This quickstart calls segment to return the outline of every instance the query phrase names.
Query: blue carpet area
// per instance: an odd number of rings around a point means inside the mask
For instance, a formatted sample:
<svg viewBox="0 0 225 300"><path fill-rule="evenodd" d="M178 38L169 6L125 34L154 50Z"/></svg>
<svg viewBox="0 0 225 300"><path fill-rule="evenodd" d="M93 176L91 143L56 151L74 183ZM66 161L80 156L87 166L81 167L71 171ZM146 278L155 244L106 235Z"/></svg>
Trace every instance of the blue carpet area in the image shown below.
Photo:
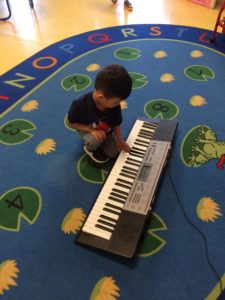
<svg viewBox="0 0 225 300"><path fill-rule="evenodd" d="M1 176L0 219L0 294L4 300L76 299L108 300L203 299L223 299L225 291L225 264L224 253L225 245L224 232L225 194L224 175L225 156L224 95L223 89L225 76L225 37L220 33L214 44L209 42L211 32L203 29L181 26L144 24L112 27L77 35L57 43L36 54L2 76L0 82L0 110L1 114L0 131ZM98 70L107 65L115 63L123 65L129 72L133 82L132 95L121 104L123 111L123 135L127 137L137 117L158 118L170 120L176 119L179 124L169 163L160 184L152 214L135 258L128 260L73 243L77 233L100 191L103 182L113 165L109 162L103 169L97 169L89 165L79 135L67 126L67 111L73 99L93 89L93 83Z"/></svg>

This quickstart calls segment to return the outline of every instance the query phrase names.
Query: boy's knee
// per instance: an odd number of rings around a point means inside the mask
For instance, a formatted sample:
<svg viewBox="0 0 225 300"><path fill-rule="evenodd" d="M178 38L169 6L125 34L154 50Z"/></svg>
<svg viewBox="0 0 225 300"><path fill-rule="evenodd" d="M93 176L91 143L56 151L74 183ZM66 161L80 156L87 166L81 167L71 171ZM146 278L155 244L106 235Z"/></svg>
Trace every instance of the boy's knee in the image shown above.
<svg viewBox="0 0 225 300"><path fill-rule="evenodd" d="M100 145L102 143L98 141L93 135L89 134L84 134L86 135L83 135L84 144L87 146L88 150L92 151L96 150Z"/></svg>

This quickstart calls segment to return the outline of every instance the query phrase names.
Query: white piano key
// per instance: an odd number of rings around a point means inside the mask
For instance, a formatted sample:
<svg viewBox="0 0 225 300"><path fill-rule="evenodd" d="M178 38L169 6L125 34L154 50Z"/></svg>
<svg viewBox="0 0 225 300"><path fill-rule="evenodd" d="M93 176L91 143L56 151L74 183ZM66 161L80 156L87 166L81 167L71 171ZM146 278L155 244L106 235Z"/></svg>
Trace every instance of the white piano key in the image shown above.
<svg viewBox="0 0 225 300"><path fill-rule="evenodd" d="M106 202L102 202L100 199L102 198L98 198L98 205L95 209L95 211L101 212L99 211L107 211L103 209L110 209L112 214L115 215L119 215L121 213L121 209L111 208L105 206Z"/></svg>
<svg viewBox="0 0 225 300"><path fill-rule="evenodd" d="M112 183L110 183L109 187L108 185L104 185L104 186L101 192L98 196L98 198L102 196L100 195L107 195L109 196L112 190L115 186L116 181Z"/></svg>
<svg viewBox="0 0 225 300"><path fill-rule="evenodd" d="M97 233L98 231L102 232L102 229L95 226L100 223L97 221L101 219L99 218L101 217L97 216L94 218L90 219L88 223L87 222L83 228L86 232L90 232L92 229L96 231L94 232ZM112 223L111 226L108 226L106 225L108 229L110 229L112 232L115 227L117 225ZM106 230L107 234L110 232Z"/></svg>
<svg viewBox="0 0 225 300"><path fill-rule="evenodd" d="M129 189L116 184L115 187L120 190L124 192L129 193L130 189L129 187Z"/></svg>
<svg viewBox="0 0 225 300"><path fill-rule="evenodd" d="M90 227L90 228L94 227L98 229L100 228L96 227L97 224L100 224L102 224L98 222L98 220L101 218L96 218L96 220L91 220L93 221L89 222L88 227L87 225L86 229ZM115 227L115 225L114 224L106 225L108 224L103 225L103 223L102 225L109 229L113 231L113 230Z"/></svg>
<svg viewBox="0 0 225 300"><path fill-rule="evenodd" d="M134 143L133 146L134 147L143 151L146 152L147 148L149 147L145 146L142 146Z"/></svg>
<svg viewBox="0 0 225 300"><path fill-rule="evenodd" d="M119 215L124 204L112 199L107 199L110 195L116 199L125 203L133 183L135 179L126 176L135 176L138 172L144 156L156 127L155 124L145 125L146 122L137 119L126 141L130 147L134 147L137 149L133 149L133 153L128 153L121 151L102 189L83 227L83 231L109 240L112 234L112 233L100 228L96 227L97 223L111 230L119 218ZM124 200L118 196L119 192L127 194ZM98 220L103 220L111 224L109 226L99 223ZM108 221L100 217L101 215L110 218ZM105 203L114 205L114 207L107 207ZM118 195L111 195L113 189L117 189L114 193ZM103 210L106 207L111 210L111 212ZM119 181L123 179L126 183ZM124 175L120 175L121 171ZM121 187L119 184L125 185ZM135 156L135 150L137 153ZM132 165L133 162L136 165Z"/></svg>
<svg viewBox="0 0 225 300"><path fill-rule="evenodd" d="M111 178L113 179L112 182L112 184L114 180L114 182L118 181L116 180L120 178L121 179L126 180L128 184L132 184L134 181L134 179L128 178L122 175L115 175L113 174Z"/></svg>
<svg viewBox="0 0 225 300"><path fill-rule="evenodd" d="M121 207L121 205L117 205L117 203L116 203L111 200L104 201L106 200L103 198L98 198L98 202L104 205L104 208L108 208L112 209L112 211L118 212L120 215L123 205L124 207L123 203ZM113 207L107 206L107 204L111 205L115 206Z"/></svg>
<svg viewBox="0 0 225 300"><path fill-rule="evenodd" d="M92 227L92 225L97 223L97 221L100 217L100 215L104 215L103 214L109 217L114 220L114 223L115 225L118 219L117 217L117 220L112 218L116 215L112 214L109 213L107 211L106 214L104 212L106 212L101 210L99 211L97 210L95 211L90 215L89 216L85 224L86 228L91 227ZM108 215L107 214L110 214L110 216Z"/></svg>
<svg viewBox="0 0 225 300"><path fill-rule="evenodd" d="M100 198L98 198L98 201L104 201L105 204L108 203L118 207L118 209L120 209L124 206L125 200L124 203L122 203L109 199L105 200L104 194L103 196L102 194Z"/></svg>
<svg viewBox="0 0 225 300"><path fill-rule="evenodd" d="M136 139L148 144L150 143L150 139L140 136L137 136Z"/></svg>
<svg viewBox="0 0 225 300"><path fill-rule="evenodd" d="M118 193L118 191L114 191L114 186L110 188L109 192L104 191L100 194L99 194L98 198L101 197L105 197L105 198L110 200L109 197L111 196L115 196L121 199L121 201L125 201L126 197L127 199L127 193L125 196L125 194L121 192L121 189Z"/></svg>
<svg viewBox="0 0 225 300"><path fill-rule="evenodd" d="M84 225L83 229L81 230L87 233L92 234L96 236L101 237L101 238L109 240L111 237L112 233L105 231L99 228L93 227L89 227Z"/></svg>
<svg viewBox="0 0 225 300"><path fill-rule="evenodd" d="M114 226L116 226L117 222L111 220L104 215L102 214L98 216L98 220L103 220Z"/></svg>
<svg viewBox="0 0 225 300"><path fill-rule="evenodd" d="M115 187L116 188L123 192L129 193L130 187L128 188L123 187L119 186L115 183L117 183L116 179L115 182L114 180L112 184L112 182L108 182L109 184L110 185L106 184L105 184L101 192L110 194L111 190ZM98 197L102 194L100 193Z"/></svg>
<svg viewBox="0 0 225 300"><path fill-rule="evenodd" d="M89 228L96 227L97 223L98 225L98 220L100 220L100 217L97 215L96 215L92 217L86 225L85 223L86 227L84 228L88 229ZM116 223L112 224L114 223L109 223L111 224L106 226L110 229L113 229L115 227Z"/></svg>
<svg viewBox="0 0 225 300"><path fill-rule="evenodd" d="M142 162L142 158L138 157L133 154L131 154L130 153L129 158L133 159L138 162L141 163Z"/></svg>
<svg viewBox="0 0 225 300"><path fill-rule="evenodd" d="M129 159L124 162L124 163L121 167L121 169L127 169L133 171L131 172L135 172L137 173L139 169L139 165L137 164L136 166L135 164L133 165L130 164L131 160Z"/></svg>
<svg viewBox="0 0 225 300"><path fill-rule="evenodd" d="M119 218L119 215L117 214L111 213L102 209L105 207L103 205L102 208L96 208L96 210L92 211L92 212L89 216L88 222L92 220L96 220L95 219L100 217L100 215L104 215L109 218L113 220L112 222L117 222Z"/></svg>
<svg viewBox="0 0 225 300"><path fill-rule="evenodd" d="M125 172L125 169L124 168L120 168L120 169L114 171L110 174L110 178L109 182L107 179L108 183L110 182L112 184L119 178L126 180L131 183L133 183L133 180L131 179L127 179L127 176L126 175L128 175L131 173L134 174L135 174L135 171L130 171L130 172L129 174L129 171L127 171L127 174L125 174L125 176L120 174L122 173L120 172Z"/></svg>

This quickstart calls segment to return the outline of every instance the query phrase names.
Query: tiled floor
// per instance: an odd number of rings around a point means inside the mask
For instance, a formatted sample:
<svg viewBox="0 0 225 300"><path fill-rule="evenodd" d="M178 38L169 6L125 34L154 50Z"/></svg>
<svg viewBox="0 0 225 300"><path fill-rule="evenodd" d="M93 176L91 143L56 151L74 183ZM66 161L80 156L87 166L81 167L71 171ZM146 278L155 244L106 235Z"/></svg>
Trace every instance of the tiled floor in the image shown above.
<svg viewBox="0 0 225 300"><path fill-rule="evenodd" d="M12 12L12 16L8 21L0 22L0 39L1 43L0 52L0 74L2 74L35 53L53 43L73 35L92 30L107 27L128 24L175 24L192 26L210 29L214 27L220 6L224 0L217 0L216 8L210 9L193 3L187 0L131 0L134 8L132 12L124 11L123 0L118 0L118 4L114 4L109 0L94 0L90 1L82 0L34 0L35 9L31 11L28 0L10 0ZM7 16L6 0L0 0L0 17Z"/></svg>

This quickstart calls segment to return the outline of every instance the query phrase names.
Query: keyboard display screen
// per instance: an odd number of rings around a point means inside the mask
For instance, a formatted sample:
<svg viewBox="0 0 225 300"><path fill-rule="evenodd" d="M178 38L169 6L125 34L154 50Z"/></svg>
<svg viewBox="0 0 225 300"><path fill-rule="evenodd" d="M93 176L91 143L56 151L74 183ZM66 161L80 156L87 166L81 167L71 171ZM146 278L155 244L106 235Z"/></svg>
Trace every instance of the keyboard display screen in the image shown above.
<svg viewBox="0 0 225 300"><path fill-rule="evenodd" d="M147 181L148 178L151 170L152 168L152 164L144 164L141 168L141 169L138 176L138 180L145 181Z"/></svg>

